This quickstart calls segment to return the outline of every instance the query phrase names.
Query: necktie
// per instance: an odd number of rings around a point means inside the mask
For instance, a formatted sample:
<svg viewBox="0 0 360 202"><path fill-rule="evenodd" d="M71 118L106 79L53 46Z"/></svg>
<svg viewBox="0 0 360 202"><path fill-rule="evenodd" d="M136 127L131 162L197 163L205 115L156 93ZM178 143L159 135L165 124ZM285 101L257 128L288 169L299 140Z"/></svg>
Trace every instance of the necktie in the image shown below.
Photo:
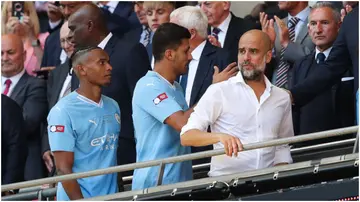
<svg viewBox="0 0 360 202"><path fill-rule="evenodd" d="M320 64L324 63L326 57L325 57L324 53L318 53L316 57L316 60L318 64Z"/></svg>
<svg viewBox="0 0 360 202"><path fill-rule="evenodd" d="M180 85L183 89L184 95L186 92L187 83L188 77L188 71L186 73L181 76ZM189 66L187 66L187 68L189 71Z"/></svg>
<svg viewBox="0 0 360 202"><path fill-rule="evenodd" d="M216 39L217 41L218 39L218 35L221 30L218 28L214 27L211 35L215 37Z"/></svg>
<svg viewBox="0 0 360 202"><path fill-rule="evenodd" d="M284 53L285 49L284 46L281 50L280 55L280 60L279 67L277 70L277 75L275 85L281 88L287 88L287 78L288 72L290 65L284 59ZM289 30L289 37L290 41L294 42L295 38L295 27L297 23L298 23L300 19L296 17L294 17L290 19L288 24Z"/></svg>
<svg viewBox="0 0 360 202"><path fill-rule="evenodd" d="M145 34L145 35L142 43L145 47L149 44L150 40L151 29L148 27L147 27L143 30Z"/></svg>
<svg viewBox="0 0 360 202"><path fill-rule="evenodd" d="M12 82L10 79L7 79L5 82L6 87L5 88L4 92L2 93L5 95L7 95L10 89L10 86Z"/></svg>

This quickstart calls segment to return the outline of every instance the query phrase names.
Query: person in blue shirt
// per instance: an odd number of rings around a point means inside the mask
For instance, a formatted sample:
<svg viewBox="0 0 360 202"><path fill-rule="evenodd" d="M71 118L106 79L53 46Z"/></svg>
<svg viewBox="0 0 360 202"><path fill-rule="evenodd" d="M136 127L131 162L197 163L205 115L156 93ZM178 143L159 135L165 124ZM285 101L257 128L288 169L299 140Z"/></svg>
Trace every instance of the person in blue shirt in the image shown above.
<svg viewBox="0 0 360 202"><path fill-rule="evenodd" d="M72 55L70 64L72 64L73 69L80 81L80 87L60 100L51 110L48 116L48 131L50 147L54 155L58 175L62 175L88 171L105 168L117 165L116 158L118 141L118 137L120 130L120 110L118 104L112 99L101 94L101 87L110 84L111 74L112 68L109 63L109 57L106 52L97 47L87 47L77 51ZM60 182L58 183L57 194L57 200L72 200L110 194L117 192L117 173L110 174Z"/></svg>
<svg viewBox="0 0 360 202"><path fill-rule="evenodd" d="M180 144L180 133L181 129L186 123L193 109L188 109L183 90L178 82L175 81L179 76L187 72L187 65L192 58L190 52L189 40L190 34L187 29L172 23L163 23L156 31L153 38L153 53L155 60L154 71L150 71L136 83L132 104L136 143L137 162L140 162L177 156L191 153L190 147L185 147ZM192 179L192 165L190 161L171 164L166 164L162 181L162 184L168 184L175 183ZM136 169L134 172L132 184L132 190L142 189L156 186L159 166L146 168Z"/></svg>

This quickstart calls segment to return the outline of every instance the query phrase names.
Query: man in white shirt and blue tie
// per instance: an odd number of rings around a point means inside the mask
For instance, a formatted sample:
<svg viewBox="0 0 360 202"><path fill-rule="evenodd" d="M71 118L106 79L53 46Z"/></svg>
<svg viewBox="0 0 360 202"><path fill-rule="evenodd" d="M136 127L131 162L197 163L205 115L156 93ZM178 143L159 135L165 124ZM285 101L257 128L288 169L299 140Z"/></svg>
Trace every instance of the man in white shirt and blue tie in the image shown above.
<svg viewBox="0 0 360 202"><path fill-rule="evenodd" d="M290 97L287 92L271 84L264 74L266 63L270 62L272 54L270 40L268 36L259 30L250 30L241 37L239 43L238 63L240 72L234 77L226 81L216 84L211 85L196 106L187 123L182 129L181 134L181 143L185 146L201 146L214 144L214 149L224 148L227 155L213 156L211 162L211 166L209 176L215 176L224 175L269 167L277 165L292 163L289 145L284 145L253 150L237 153L242 150L242 144L247 144L257 142L267 141L280 138L290 137L294 135L292 122L291 105ZM209 125L212 133L206 132Z"/></svg>

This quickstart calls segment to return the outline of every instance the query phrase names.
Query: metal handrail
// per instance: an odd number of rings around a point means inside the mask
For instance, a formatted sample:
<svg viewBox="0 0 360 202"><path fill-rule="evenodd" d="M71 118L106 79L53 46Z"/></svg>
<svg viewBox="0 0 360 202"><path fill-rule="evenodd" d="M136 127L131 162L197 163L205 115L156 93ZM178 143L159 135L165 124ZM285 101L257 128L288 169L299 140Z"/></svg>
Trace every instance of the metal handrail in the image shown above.
<svg viewBox="0 0 360 202"><path fill-rule="evenodd" d="M112 167L79 173L74 173L72 174L53 177L41 179L10 184L2 186L1 189L2 192L17 189L45 184L49 184L56 183L61 181L70 180L89 177L94 176L126 171L132 170L140 168L151 167L160 165L161 163L165 164L198 159L225 154L224 149L213 150L178 156L162 159L147 161ZM351 127L343 128L332 130L313 133L308 134L299 136L292 137L273 140L264 142L254 143L243 145L243 151L244 151L262 148L300 142L324 138L338 136L357 132L359 126L353 126Z"/></svg>

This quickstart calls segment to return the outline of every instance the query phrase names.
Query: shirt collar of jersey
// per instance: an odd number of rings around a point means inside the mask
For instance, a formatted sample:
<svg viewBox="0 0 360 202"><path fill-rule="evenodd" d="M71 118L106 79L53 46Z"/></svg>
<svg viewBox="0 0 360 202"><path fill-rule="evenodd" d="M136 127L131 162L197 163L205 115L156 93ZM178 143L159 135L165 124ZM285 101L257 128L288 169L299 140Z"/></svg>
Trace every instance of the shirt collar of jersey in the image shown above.
<svg viewBox="0 0 360 202"><path fill-rule="evenodd" d="M243 77L241 72L239 71L237 75L233 78L232 79L233 83L240 83L244 85L247 85ZM265 90L269 92L271 92L271 90L273 86L266 76L264 74L265 83L266 87Z"/></svg>
<svg viewBox="0 0 360 202"><path fill-rule="evenodd" d="M82 95L81 95L75 91L78 96L77 97L78 99L84 102L95 106L98 107L102 108L103 106L103 101L102 96L99 103L97 103L90 99Z"/></svg>
<svg viewBox="0 0 360 202"><path fill-rule="evenodd" d="M154 71L148 71L148 73L158 77L163 80L167 83L168 83L171 88L176 89L176 86L172 84L166 79L158 73Z"/></svg>

